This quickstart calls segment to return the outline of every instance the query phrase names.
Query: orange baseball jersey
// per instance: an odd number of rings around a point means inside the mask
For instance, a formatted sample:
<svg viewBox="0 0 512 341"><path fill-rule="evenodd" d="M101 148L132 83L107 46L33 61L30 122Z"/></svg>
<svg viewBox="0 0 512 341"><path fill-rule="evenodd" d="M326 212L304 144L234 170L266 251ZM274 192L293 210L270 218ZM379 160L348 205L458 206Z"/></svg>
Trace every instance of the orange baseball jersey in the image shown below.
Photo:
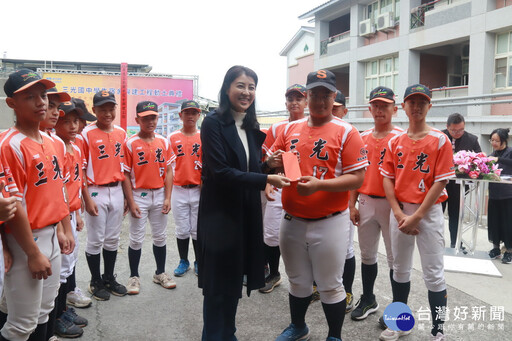
<svg viewBox="0 0 512 341"><path fill-rule="evenodd" d="M267 154L271 147L274 143L279 135L284 131L284 129L289 122L288 118L287 120L280 121L271 125L271 126L266 133L266 138L263 144L263 148L265 151Z"/></svg>
<svg viewBox="0 0 512 341"><path fill-rule="evenodd" d="M446 135L437 129L432 128L428 135L420 140L412 140L407 134L407 132L402 132L388 141L388 148L381 167L381 173L385 178L395 179L395 194L398 201L408 203L417 204L421 204L429 190L435 182L446 180L451 177L455 176L454 168L452 147L450 141ZM444 202L447 198L447 194L445 189L435 203Z"/></svg>
<svg viewBox="0 0 512 341"><path fill-rule="evenodd" d="M202 157L200 134L199 129L194 136L185 136L179 129L169 135L168 138L172 151L174 155L171 161L173 166L174 173L173 184L177 186L192 185L200 185L201 181Z"/></svg>
<svg viewBox="0 0 512 341"><path fill-rule="evenodd" d="M120 127L115 125L112 132L108 133L100 130L94 122L83 129L82 134L84 141L85 156L87 161L86 170L87 180L89 184L100 185L108 184L114 182L121 181L124 179L123 154L123 144L126 139L126 132Z"/></svg>
<svg viewBox="0 0 512 341"><path fill-rule="evenodd" d="M295 151L299 153L301 172L303 176L314 176L320 179L331 179L364 168L368 165L366 153L363 142L358 132L353 126L338 118L334 117L331 121L320 127L308 127L308 118L306 118L288 123L284 129L283 133L278 135L277 140L270 149L269 154L280 149L284 151ZM308 196L300 196L296 189L297 182L293 182L291 186L283 188L282 196L283 210L296 217L312 219L323 217L339 211L345 210L348 206L349 192L334 192L318 191Z"/></svg>
<svg viewBox="0 0 512 341"><path fill-rule="evenodd" d="M154 189L164 187L164 183L167 166L171 164L172 156L172 151L167 140L162 136L156 133L154 140L149 143L142 140L137 134L128 139L124 145L125 160L124 161L124 170L129 173L133 188Z"/></svg>
<svg viewBox="0 0 512 341"><path fill-rule="evenodd" d="M7 180L5 176L5 173L3 165L0 159L0 183L3 182L6 187L7 183ZM0 193L0 198L6 198L10 196L8 190L7 192L6 188L4 187ZM0 220L0 224L1 224L5 221Z"/></svg>
<svg viewBox="0 0 512 341"><path fill-rule="evenodd" d="M64 141L54 133L50 132L47 132L48 136L50 136L54 141L56 149L58 153L57 157L58 157L59 162L62 166L62 176L65 182L68 180L69 176L69 169L65 167L65 156L67 152L66 151L66 146Z"/></svg>
<svg viewBox="0 0 512 341"><path fill-rule="evenodd" d="M83 165L82 166L84 170L86 167L86 162L85 155L86 157L85 150L85 142L83 137L81 134L77 134L75 138L74 144L80 148L81 154L84 158L85 161Z"/></svg>
<svg viewBox="0 0 512 341"><path fill-rule="evenodd" d="M77 145L71 142L73 153L66 152L64 160L64 167L65 171L68 175L65 182L68 194L70 212L73 212L81 208L81 204L83 181L83 165L85 162L80 149Z"/></svg>
<svg viewBox="0 0 512 341"><path fill-rule="evenodd" d="M383 162L388 142L391 138L404 131L402 128L397 127L393 127L386 137L378 139L373 136L374 129L372 128L361 133L361 136L368 154L367 154L369 165L366 170L364 181L362 186L357 191L362 194L385 197L385 194L383 186L382 176L380 172L380 167Z"/></svg>
<svg viewBox="0 0 512 341"><path fill-rule="evenodd" d="M58 158L59 152L55 140L44 133L40 134L43 142L39 143L29 138L12 127L16 131L4 138L0 146L1 159L4 166L8 184L8 191L21 201L27 212L30 224L32 229L38 229L61 221L70 211L64 195L62 168L61 162Z"/></svg>

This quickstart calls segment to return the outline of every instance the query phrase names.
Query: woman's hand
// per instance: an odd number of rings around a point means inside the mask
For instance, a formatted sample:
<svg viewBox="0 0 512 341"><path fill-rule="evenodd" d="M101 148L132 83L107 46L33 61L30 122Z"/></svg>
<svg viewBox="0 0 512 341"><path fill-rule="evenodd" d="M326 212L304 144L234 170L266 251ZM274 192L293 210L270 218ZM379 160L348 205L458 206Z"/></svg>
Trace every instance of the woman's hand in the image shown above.
<svg viewBox="0 0 512 341"><path fill-rule="evenodd" d="M285 152L281 150L277 150L277 151L272 154L272 155L268 157L267 162L268 166L271 168L282 168L283 166L282 154Z"/></svg>
<svg viewBox="0 0 512 341"><path fill-rule="evenodd" d="M290 186L290 184L291 180L288 178L284 176L275 174L271 174L267 176L267 183L278 188L280 188Z"/></svg>

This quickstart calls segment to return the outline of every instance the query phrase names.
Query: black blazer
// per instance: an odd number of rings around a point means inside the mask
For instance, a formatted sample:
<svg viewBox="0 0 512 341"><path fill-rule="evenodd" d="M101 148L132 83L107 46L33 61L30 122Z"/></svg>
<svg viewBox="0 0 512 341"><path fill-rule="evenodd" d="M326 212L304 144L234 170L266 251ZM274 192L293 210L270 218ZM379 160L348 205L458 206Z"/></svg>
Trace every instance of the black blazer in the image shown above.
<svg viewBox="0 0 512 341"><path fill-rule="evenodd" d="M222 115L215 111L205 117L201 127L201 135L203 158L202 185L198 217L198 233L199 255L198 259L199 277L198 283L204 295L216 295L220 294L241 297L243 275L247 274L247 292L264 287L264 249L261 199L260 192L266 187L267 175L261 173L262 145L266 135L256 128L246 130L249 153L249 169L247 169L246 153L237 131L232 114Z"/></svg>
<svg viewBox="0 0 512 341"><path fill-rule="evenodd" d="M458 139L455 140L455 146L454 153L458 152L462 150L467 150L475 152L481 152L481 148L478 141L478 137L465 131L463 135ZM449 137L450 142L454 141L453 140L452 136L450 135L448 130L446 129L442 131Z"/></svg>

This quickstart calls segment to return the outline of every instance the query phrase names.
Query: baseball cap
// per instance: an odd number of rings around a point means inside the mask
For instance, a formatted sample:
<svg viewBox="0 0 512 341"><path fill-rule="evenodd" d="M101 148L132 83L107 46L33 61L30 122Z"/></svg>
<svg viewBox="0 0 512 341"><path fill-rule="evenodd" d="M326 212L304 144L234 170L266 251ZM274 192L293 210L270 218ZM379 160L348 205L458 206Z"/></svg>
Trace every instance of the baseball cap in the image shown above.
<svg viewBox="0 0 512 341"><path fill-rule="evenodd" d="M143 117L151 115L158 115L158 106L155 102L149 101L142 101L137 104L136 108L136 112L138 117Z"/></svg>
<svg viewBox="0 0 512 341"><path fill-rule="evenodd" d="M79 116L79 117L84 114L83 113L82 109L76 106L74 102L70 100L62 103L59 105L59 109L61 110L62 114L61 116L63 116L73 111L76 111Z"/></svg>
<svg viewBox="0 0 512 341"><path fill-rule="evenodd" d="M47 95L56 95L59 97L59 101L62 102L67 102L71 100L71 96L67 93L62 91L63 92L59 92L56 87L51 87L53 88L49 89L48 88Z"/></svg>
<svg viewBox="0 0 512 341"><path fill-rule="evenodd" d="M89 112L85 104L84 100L83 100L79 98L71 98L72 102L74 103L76 107L81 109L82 113L80 116L80 119L82 119L86 121L95 121L97 120L96 116L95 116Z"/></svg>
<svg viewBox="0 0 512 341"><path fill-rule="evenodd" d="M340 90L336 90L336 97L333 105L336 106L346 105L346 101L345 97L341 91Z"/></svg>
<svg viewBox="0 0 512 341"><path fill-rule="evenodd" d="M328 89L333 92L336 92L336 78L334 74L330 71L321 69L322 70L315 71L308 74L306 86L307 90L309 90L318 87L324 87Z"/></svg>
<svg viewBox="0 0 512 341"><path fill-rule="evenodd" d="M411 96L416 94L421 95L427 98L430 103L432 95L430 90L427 86L420 84L415 84L406 88L403 101L405 102L407 98Z"/></svg>
<svg viewBox="0 0 512 341"><path fill-rule="evenodd" d="M196 101L190 100L192 101L186 101L182 103L181 107L181 111L185 110L186 109L193 108L200 112L201 110L200 106L199 105Z"/></svg>
<svg viewBox="0 0 512 341"><path fill-rule="evenodd" d="M375 101L382 101L388 103L395 103L395 96L394 92L390 88L379 86L374 89L370 92L369 103L371 103Z"/></svg>
<svg viewBox="0 0 512 341"><path fill-rule="evenodd" d="M93 106L96 107L100 106L107 103L112 103L117 104L114 93L107 90L100 90L94 95L93 100Z"/></svg>
<svg viewBox="0 0 512 341"><path fill-rule="evenodd" d="M55 83L49 80L42 78L36 73L29 69L21 69L10 74L7 80L4 85L4 90L7 96L8 97L12 97L16 93L20 92L38 83L40 83L44 85L47 90L55 86Z"/></svg>
<svg viewBox="0 0 512 341"><path fill-rule="evenodd" d="M306 90L306 88L302 85L298 84L294 84L287 88L285 95L286 97L289 93L293 92L297 92L301 94L303 96L305 96Z"/></svg>

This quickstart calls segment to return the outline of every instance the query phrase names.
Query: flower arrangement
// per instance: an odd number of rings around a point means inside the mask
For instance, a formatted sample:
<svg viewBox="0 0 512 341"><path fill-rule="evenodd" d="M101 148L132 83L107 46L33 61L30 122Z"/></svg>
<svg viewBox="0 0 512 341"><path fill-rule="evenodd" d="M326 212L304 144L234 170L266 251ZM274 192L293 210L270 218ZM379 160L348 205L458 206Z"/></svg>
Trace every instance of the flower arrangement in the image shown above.
<svg viewBox="0 0 512 341"><path fill-rule="evenodd" d="M455 173L457 177L468 177L472 179L499 180L502 169L492 160L483 153L477 153L470 151L462 150L454 154Z"/></svg>

